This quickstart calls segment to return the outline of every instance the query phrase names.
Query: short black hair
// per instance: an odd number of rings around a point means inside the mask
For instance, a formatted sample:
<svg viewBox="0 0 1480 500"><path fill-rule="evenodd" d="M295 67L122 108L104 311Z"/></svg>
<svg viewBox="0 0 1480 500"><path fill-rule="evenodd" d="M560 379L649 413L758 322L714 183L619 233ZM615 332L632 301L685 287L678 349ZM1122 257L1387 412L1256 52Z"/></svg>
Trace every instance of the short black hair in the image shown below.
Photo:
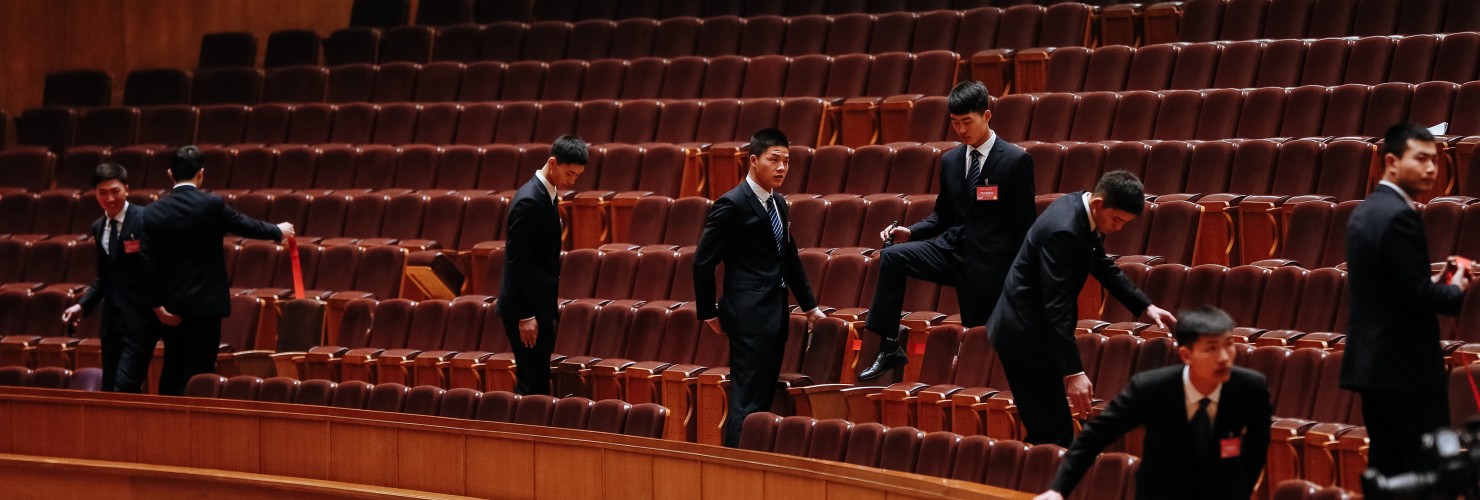
<svg viewBox="0 0 1480 500"><path fill-rule="evenodd" d="M1214 306L1206 305L1193 309L1180 311L1177 315L1177 323L1174 330L1175 339L1178 346L1191 348L1201 336L1219 336L1227 334L1235 327L1234 320L1224 311Z"/></svg>
<svg viewBox="0 0 1480 500"><path fill-rule="evenodd" d="M121 165L114 163L105 162L96 166L92 178L92 185L95 188L101 184L110 180L117 180L125 186L128 186L128 174L126 169Z"/></svg>
<svg viewBox="0 0 1480 500"><path fill-rule="evenodd" d="M1121 210L1138 216L1143 212L1145 203L1143 183L1133 174L1124 170L1117 170L1104 174L1095 187L1094 194L1103 198L1107 207Z"/></svg>
<svg viewBox="0 0 1480 500"><path fill-rule="evenodd" d="M1431 143L1435 141L1433 136L1426 128L1411 122L1404 122L1390 126L1385 134L1383 152L1401 158L1408 149L1408 140L1418 140Z"/></svg>
<svg viewBox="0 0 1480 500"><path fill-rule="evenodd" d="M774 128L766 128L756 132L751 138L749 142L748 151L750 156L760 156L773 147L789 147L789 142L785 134L778 129Z"/></svg>
<svg viewBox="0 0 1480 500"><path fill-rule="evenodd" d="M203 167L203 160L201 152L196 146L190 145L180 147L176 150L170 161L169 171L176 182L182 182L192 179Z"/></svg>
<svg viewBox="0 0 1480 500"><path fill-rule="evenodd" d="M975 112L982 113L989 109L989 95L984 84L979 81L971 80L958 83L950 92L948 98L948 109L950 114L959 115Z"/></svg>
<svg viewBox="0 0 1480 500"><path fill-rule="evenodd" d="M571 135L562 135L553 142L551 148L551 156L553 156L558 164L570 164L587 165L589 156L587 143L577 136Z"/></svg>

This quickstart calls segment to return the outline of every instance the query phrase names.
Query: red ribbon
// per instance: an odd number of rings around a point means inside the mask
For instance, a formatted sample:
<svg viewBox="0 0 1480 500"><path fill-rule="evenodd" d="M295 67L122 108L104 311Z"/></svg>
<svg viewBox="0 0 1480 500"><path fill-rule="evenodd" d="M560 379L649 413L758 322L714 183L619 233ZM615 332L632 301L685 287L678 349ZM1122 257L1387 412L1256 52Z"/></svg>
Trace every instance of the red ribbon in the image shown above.
<svg viewBox="0 0 1480 500"><path fill-rule="evenodd" d="M301 267L300 257L296 241L296 237L289 237L287 240L287 248L290 254L291 267L294 289L294 298L305 298L305 293Z"/></svg>
<svg viewBox="0 0 1480 500"><path fill-rule="evenodd" d="M1470 369L1471 365L1467 365L1462 368L1465 372L1477 406L1477 410L1480 410L1480 388L1478 388L1473 374Z"/></svg>

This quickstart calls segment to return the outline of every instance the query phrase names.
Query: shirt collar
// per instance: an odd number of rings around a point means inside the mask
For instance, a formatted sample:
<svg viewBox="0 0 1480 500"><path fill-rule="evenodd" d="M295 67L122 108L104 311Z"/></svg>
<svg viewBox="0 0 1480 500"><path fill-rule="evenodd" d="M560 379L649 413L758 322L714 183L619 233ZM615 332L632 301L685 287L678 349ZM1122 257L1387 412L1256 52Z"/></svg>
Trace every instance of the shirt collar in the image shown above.
<svg viewBox="0 0 1480 500"><path fill-rule="evenodd" d="M1413 207L1415 202L1406 192L1406 191L1394 183L1384 179L1379 181L1379 184L1387 186L1398 193L1405 203L1411 207Z"/></svg>
<svg viewBox="0 0 1480 500"><path fill-rule="evenodd" d="M771 198L773 193L765 189L753 180L751 176L747 175L746 177L746 181L750 188L756 195L763 205L767 203Z"/></svg>
<svg viewBox="0 0 1480 500"><path fill-rule="evenodd" d="M557 202L558 198L557 197L558 195L553 184L548 181L543 172L543 169L535 171L535 176L546 189L550 196L552 202Z"/></svg>
<svg viewBox="0 0 1480 500"><path fill-rule="evenodd" d="M995 144L997 137L994 132L989 132L989 137L979 146L973 149L979 151L984 159L987 157L990 151Z"/></svg>
<svg viewBox="0 0 1480 500"><path fill-rule="evenodd" d="M125 220L126 215L130 205L126 200L125 204L116 217L111 217L111 220L114 220L118 222L120 226L122 225Z"/></svg>
<svg viewBox="0 0 1480 500"><path fill-rule="evenodd" d="M1200 400L1206 398L1210 400L1212 404L1217 404L1221 396L1222 383L1221 383L1210 393L1205 395L1199 392L1190 380L1190 367L1184 366L1182 373L1182 378L1184 389L1185 401L1188 406L1199 404Z"/></svg>
<svg viewBox="0 0 1480 500"><path fill-rule="evenodd" d="M1097 227L1095 221L1091 215L1090 204L1090 200L1092 195L1089 191L1082 194L1082 201L1085 209L1085 213L1089 223L1089 226L1092 231L1096 231Z"/></svg>
<svg viewBox="0 0 1480 500"><path fill-rule="evenodd" d="M182 181L184 182L179 182L174 185L171 190L176 189L182 186L189 186L198 189L195 183L190 181Z"/></svg>

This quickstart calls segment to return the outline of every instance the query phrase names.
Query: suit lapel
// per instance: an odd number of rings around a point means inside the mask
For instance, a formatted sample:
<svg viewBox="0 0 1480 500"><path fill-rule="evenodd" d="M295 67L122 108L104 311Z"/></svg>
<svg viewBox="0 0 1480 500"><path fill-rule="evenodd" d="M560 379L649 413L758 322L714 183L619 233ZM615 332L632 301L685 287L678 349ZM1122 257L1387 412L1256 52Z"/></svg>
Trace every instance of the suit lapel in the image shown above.
<svg viewBox="0 0 1480 500"><path fill-rule="evenodd" d="M742 180L741 184L736 188L742 197L752 209L755 213L769 224L769 215L762 202L746 180Z"/></svg>
<svg viewBox="0 0 1480 500"><path fill-rule="evenodd" d="M982 170L981 180L987 181L993 178L1000 177L997 168L1000 165L1004 151L1003 140L998 137L983 165Z"/></svg>

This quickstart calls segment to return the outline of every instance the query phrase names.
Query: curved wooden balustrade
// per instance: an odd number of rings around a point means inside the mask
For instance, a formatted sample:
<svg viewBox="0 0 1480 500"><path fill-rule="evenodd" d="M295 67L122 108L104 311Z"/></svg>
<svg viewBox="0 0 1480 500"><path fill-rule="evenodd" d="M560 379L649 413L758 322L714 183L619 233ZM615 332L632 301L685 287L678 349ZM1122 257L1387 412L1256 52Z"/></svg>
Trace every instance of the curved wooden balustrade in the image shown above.
<svg viewBox="0 0 1480 500"><path fill-rule="evenodd" d="M0 387L0 453L225 471L407 490L434 494L500 498L598 499L602 498L743 499L1028 499L1028 494L982 485L817 460L686 443L575 430L346 409L239 401L99 393Z"/></svg>

